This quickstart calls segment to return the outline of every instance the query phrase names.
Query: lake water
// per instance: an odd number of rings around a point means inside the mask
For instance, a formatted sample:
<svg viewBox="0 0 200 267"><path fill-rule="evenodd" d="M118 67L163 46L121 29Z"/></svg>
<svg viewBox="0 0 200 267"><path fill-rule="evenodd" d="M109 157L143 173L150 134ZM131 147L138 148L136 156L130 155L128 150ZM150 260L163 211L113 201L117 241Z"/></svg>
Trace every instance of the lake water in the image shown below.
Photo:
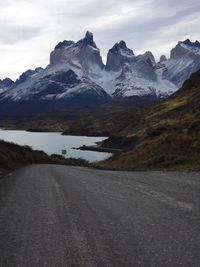
<svg viewBox="0 0 200 267"><path fill-rule="evenodd" d="M67 149L67 153L66 157L81 158L87 160L91 162L98 161L105 159L111 156L113 154L109 153L75 150L71 148L76 148L85 145L93 145L97 142L106 139L105 137L97 137L75 136L63 136L60 132L40 133L35 133L23 131L15 130L0 130L0 139L10 142L13 142L20 145L27 145L35 149L46 151L45 152L50 155L53 154L57 154L61 155L63 149Z"/></svg>

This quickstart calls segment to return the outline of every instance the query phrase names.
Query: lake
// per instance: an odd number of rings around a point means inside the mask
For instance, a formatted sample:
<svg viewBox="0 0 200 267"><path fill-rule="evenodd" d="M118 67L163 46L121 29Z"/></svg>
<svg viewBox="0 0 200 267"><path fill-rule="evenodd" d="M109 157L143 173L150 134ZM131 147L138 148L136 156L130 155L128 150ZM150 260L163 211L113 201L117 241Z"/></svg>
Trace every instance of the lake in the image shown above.
<svg viewBox="0 0 200 267"><path fill-rule="evenodd" d="M68 151L66 157L81 158L87 160L91 162L103 160L111 156L111 153L98 152L92 151L84 151L72 149L73 147L77 148L83 145L93 145L97 142L104 140L107 137L97 137L75 136L64 136L59 132L41 133L29 132L18 130L0 130L0 139L6 141L15 143L21 145L28 145L34 149L46 151L45 152L50 155L53 154L57 154L62 155L62 150L65 149Z"/></svg>

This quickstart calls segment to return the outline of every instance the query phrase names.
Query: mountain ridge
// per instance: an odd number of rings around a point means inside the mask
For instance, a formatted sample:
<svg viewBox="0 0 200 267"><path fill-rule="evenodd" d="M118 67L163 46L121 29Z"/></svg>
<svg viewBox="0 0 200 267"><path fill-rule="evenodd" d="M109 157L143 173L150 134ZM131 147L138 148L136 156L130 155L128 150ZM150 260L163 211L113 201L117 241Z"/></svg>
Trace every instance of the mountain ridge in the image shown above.
<svg viewBox="0 0 200 267"><path fill-rule="evenodd" d="M44 110L76 105L98 105L107 102L114 98L122 98L140 96L147 96L151 99L163 98L168 96L175 92L189 76L193 72L200 69L200 49L198 41L192 43L189 39L183 42L178 42L177 46L172 49L170 59L162 56L160 62L156 62L152 53L148 51L141 55L136 56L132 50L126 46L125 41L121 41L113 46L108 52L106 65L104 65L101 56L100 51L95 42L92 33L87 31L85 37L76 42L69 40L65 40L57 44L50 55L50 64L44 69L38 68L24 72L15 83L7 90L2 91L0 95L0 110L2 114L6 114L7 105L14 108L16 113L19 105L22 113L24 108L24 112L37 112L37 107L44 106Z"/></svg>

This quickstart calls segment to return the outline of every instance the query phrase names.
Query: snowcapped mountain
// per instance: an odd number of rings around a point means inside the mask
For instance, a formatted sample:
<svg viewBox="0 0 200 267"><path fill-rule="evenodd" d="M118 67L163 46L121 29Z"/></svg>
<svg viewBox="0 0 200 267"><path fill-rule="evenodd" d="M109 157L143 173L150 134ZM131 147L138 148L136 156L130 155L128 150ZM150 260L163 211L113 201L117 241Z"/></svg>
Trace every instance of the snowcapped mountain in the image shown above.
<svg viewBox="0 0 200 267"><path fill-rule="evenodd" d="M100 56L100 52L93 40L93 35L89 32L87 32L85 37L76 43L69 41L65 41L57 45L50 56L50 64L45 69L39 68L38 69L25 71L16 82L14 88L0 95L0 102L4 105L9 102L9 106L13 102L17 108L21 110L21 106L25 105L29 110L34 109L36 104L39 111L51 108L62 107L68 105L94 105L106 102L111 98L102 87L101 87L91 79L89 73L93 76L93 72L97 73L103 69L104 67L102 60Z"/></svg>
<svg viewBox="0 0 200 267"><path fill-rule="evenodd" d="M127 48L126 44L124 41L120 41L120 42L115 44L109 51L107 57L106 71L112 71L117 72L115 71L120 71L124 63L132 63L135 61L135 57L133 52L131 49Z"/></svg>
<svg viewBox="0 0 200 267"><path fill-rule="evenodd" d="M43 71L43 68L39 67L39 68L34 69L36 70L32 70L30 69L26 71L20 75L19 79L17 79L15 84L18 85L26 81L32 77Z"/></svg>
<svg viewBox="0 0 200 267"><path fill-rule="evenodd" d="M10 78L6 78L2 80L0 78L0 93L1 93L7 90L7 89L11 89L14 84L14 80L13 82Z"/></svg>
<svg viewBox="0 0 200 267"><path fill-rule="evenodd" d="M162 62L164 67L163 72L163 77L168 80L169 80L173 83L179 88L183 85L184 81L188 79L192 73L197 72L200 68L200 44L198 41L194 42L191 42L188 38L186 41L180 42L176 45L176 47L171 50L170 58L167 60L163 60Z"/></svg>
<svg viewBox="0 0 200 267"><path fill-rule="evenodd" d="M50 64L44 69L38 68L24 72L15 83L11 85L11 89L4 91L0 94L1 111L7 110L8 105L15 108L15 112L20 113L25 111L45 111L53 108L64 107L70 105L97 105L108 101L114 98L118 98L138 96L143 96L151 98L156 98L165 97L175 92L190 75L193 72L200 68L200 44L197 40L194 44L188 40L178 43L176 47L171 51L171 55L169 59L162 55L159 62L156 61L152 53L148 51L141 55L136 56L132 50L128 47L124 41L115 44L108 52L106 65L103 64L99 49L94 41L92 33L87 32L84 38L76 42L69 40L58 43L50 55Z"/></svg>

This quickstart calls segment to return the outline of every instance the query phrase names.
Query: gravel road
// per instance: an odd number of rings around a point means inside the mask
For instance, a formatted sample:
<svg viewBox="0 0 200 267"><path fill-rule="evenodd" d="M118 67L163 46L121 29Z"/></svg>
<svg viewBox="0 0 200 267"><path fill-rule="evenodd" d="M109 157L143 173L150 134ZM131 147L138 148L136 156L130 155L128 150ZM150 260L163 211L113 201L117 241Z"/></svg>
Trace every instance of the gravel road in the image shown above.
<svg viewBox="0 0 200 267"><path fill-rule="evenodd" d="M50 267L71 266L101 267L106 266L117 267L136 266L171 267L181 266L190 267L200 267L200 173L194 172L125 172L103 171L85 168L51 165L33 165L21 169L0 180L0 267L8 267L17 266L21 267L44 266Z"/></svg>

